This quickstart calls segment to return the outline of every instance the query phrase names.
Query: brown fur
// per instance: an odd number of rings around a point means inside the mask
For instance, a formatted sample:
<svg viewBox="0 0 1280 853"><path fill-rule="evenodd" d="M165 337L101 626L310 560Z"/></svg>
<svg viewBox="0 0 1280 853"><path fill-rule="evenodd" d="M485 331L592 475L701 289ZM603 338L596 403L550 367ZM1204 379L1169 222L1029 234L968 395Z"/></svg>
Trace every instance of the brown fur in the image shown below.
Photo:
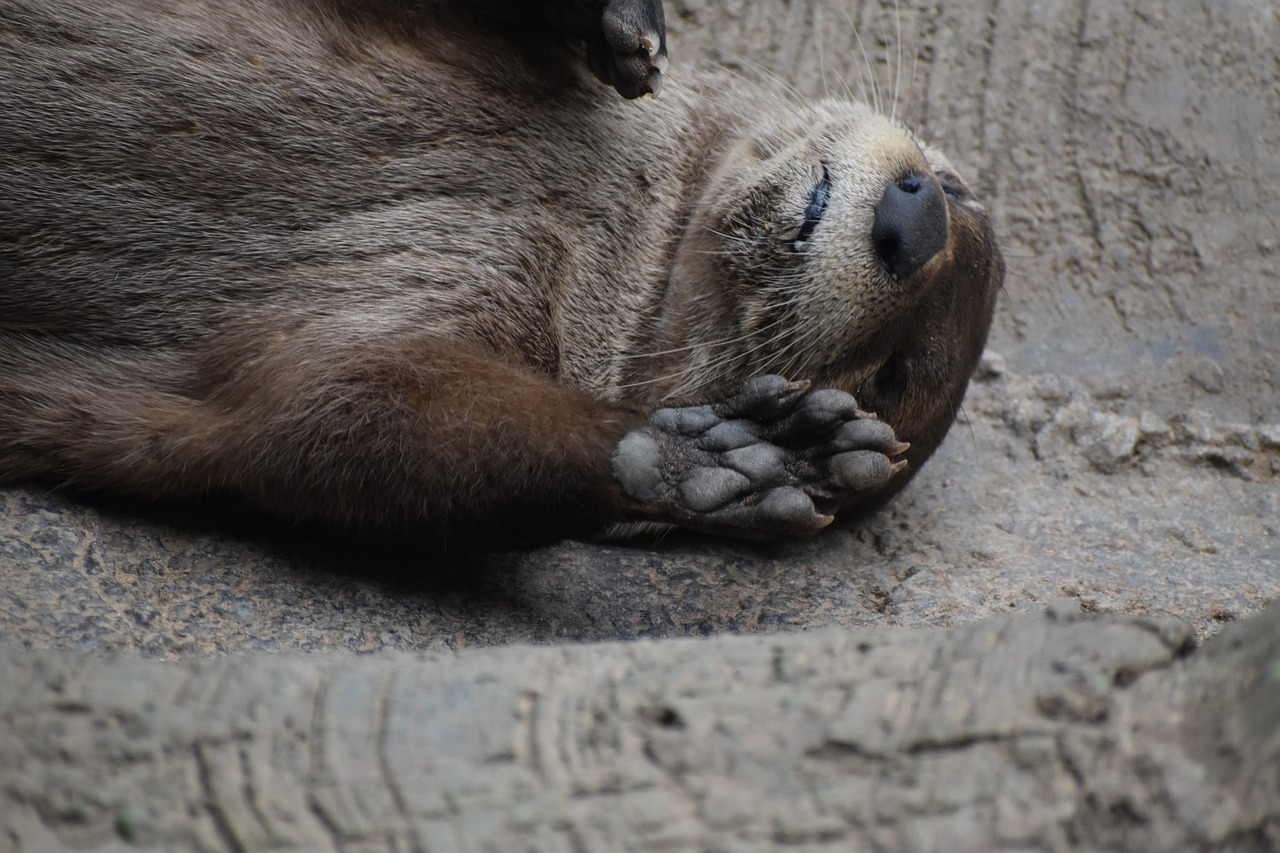
<svg viewBox="0 0 1280 853"><path fill-rule="evenodd" d="M484 530L552 537L649 515L620 493L609 471L609 453L660 399L718 394L747 376L773 371L853 391L910 442L914 469L945 435L982 346L1001 269L981 208L957 203L948 249L909 292L879 295L853 260L829 253L849 281L843 298L835 281L808 282L834 299L813 316L791 316L756 283L775 260L730 232L760 227L784 203L744 177L834 108L795 105L756 120L760 96L742 83L669 83L659 100L624 101L586 75L572 41L534 29L483 26L439 3L423 11L389 0L0 0L0 481L42 478L158 499L227 494L274 513L356 527L468 536ZM804 338L754 348L769 320ZM864 311L853 325L820 317L846 302ZM906 159L927 157L899 130Z"/></svg>

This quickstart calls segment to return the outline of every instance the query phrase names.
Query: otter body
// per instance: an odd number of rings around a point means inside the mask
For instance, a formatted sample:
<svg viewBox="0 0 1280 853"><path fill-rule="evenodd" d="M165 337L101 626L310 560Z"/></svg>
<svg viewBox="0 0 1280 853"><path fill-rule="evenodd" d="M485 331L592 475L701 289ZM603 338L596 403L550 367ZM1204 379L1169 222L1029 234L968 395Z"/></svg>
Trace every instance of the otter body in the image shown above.
<svg viewBox="0 0 1280 853"><path fill-rule="evenodd" d="M0 481L36 479L157 499L227 496L286 517L455 540L552 538L634 521L673 523L732 535L784 535L820 528L837 509L874 504L901 486L944 436L984 342L1002 269L985 214L944 159L892 123L855 103L784 104L738 82L666 83L661 99L623 100L585 72L582 44L595 72L629 98L660 87L665 60L660 3L639 0L526 4L491 1L471 10L379 0L190 0L181 3L0 0Z"/></svg>

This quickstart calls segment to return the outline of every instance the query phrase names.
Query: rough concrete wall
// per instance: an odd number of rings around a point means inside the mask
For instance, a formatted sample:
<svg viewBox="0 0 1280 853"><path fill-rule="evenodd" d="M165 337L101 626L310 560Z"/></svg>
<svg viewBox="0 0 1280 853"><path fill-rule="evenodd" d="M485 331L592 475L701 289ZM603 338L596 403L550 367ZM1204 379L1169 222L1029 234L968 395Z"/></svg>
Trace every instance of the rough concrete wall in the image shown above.
<svg viewBox="0 0 1280 853"><path fill-rule="evenodd" d="M1262 0L1160 3L1065 0L1024 4L989 2L912 3L863 0L793 0L759 3L742 0L681 0L671 3L675 47L747 69L762 65L806 94L878 91L882 100L974 171L997 216L1011 271L993 343L1018 373L1062 373L1082 378L1093 394L1124 399L1120 409L1135 415L1148 408L1169 416L1192 406L1210 409L1227 421L1280 420L1280 291L1274 272L1280 238L1280 76L1276 46L1280 33L1275 4Z"/></svg>

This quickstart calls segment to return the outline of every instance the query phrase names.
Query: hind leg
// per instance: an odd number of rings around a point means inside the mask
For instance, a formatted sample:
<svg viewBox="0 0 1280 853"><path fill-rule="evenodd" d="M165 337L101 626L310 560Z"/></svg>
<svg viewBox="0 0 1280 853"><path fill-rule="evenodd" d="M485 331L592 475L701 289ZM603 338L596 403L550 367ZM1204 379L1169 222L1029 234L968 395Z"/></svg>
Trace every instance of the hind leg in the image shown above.
<svg viewBox="0 0 1280 853"><path fill-rule="evenodd" d="M570 0L564 4L571 28L586 40L589 63L593 71L602 81L611 85L626 98L632 99L647 94L658 95L662 86L662 74L667 68L667 55L664 10L660 0Z"/></svg>
<svg viewBox="0 0 1280 853"><path fill-rule="evenodd" d="M629 99L660 92L667 59L665 19L662 0L474 0L437 0L445 5L453 4L467 11L478 11L498 20L530 23L540 17L584 40L590 66L598 78Z"/></svg>
<svg viewBox="0 0 1280 853"><path fill-rule="evenodd" d="M621 437L644 420L640 413L601 401L490 357L470 346L426 337L336 342L331 334L297 334L255 351L223 352L212 367L206 356L24 344L22 351L0 349L0 480L51 478L62 484L111 490L156 499L227 494L272 513L359 530L388 530L436 538L547 539L594 530L625 515L624 498L609 472L609 454Z"/></svg>
<svg viewBox="0 0 1280 853"><path fill-rule="evenodd" d="M243 334L201 354L46 343L0 344L0 480L40 477L155 499L228 495L275 514L357 530L398 532L446 541L529 542L595 532L610 524L635 521L672 523L721 534L762 538L808 533L830 523L832 512L850 499L883 488L903 467L891 459L905 450L887 426L860 412L848 394L761 376L721 399L644 411L594 398L466 343L419 334L363 335L338 319L285 334Z"/></svg>

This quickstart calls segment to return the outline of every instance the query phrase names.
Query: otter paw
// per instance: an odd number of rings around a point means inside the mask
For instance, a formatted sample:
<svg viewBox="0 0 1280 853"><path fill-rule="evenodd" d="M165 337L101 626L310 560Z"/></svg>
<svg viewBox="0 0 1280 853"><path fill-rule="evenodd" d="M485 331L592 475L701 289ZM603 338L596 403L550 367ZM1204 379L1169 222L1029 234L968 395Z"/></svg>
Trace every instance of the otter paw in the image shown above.
<svg viewBox="0 0 1280 853"><path fill-rule="evenodd" d="M832 522L832 512L855 495L884 487L907 463L891 459L907 450L888 425L861 411L851 395L832 389L810 390L807 383L789 382L776 375L752 378L731 396L708 404L659 408L652 413L647 425L624 436L610 459L613 473L624 493L652 518L710 532L756 538L801 534L819 529Z"/></svg>
<svg viewBox="0 0 1280 853"><path fill-rule="evenodd" d="M625 98L634 99L646 94L658 95L662 87L662 74L668 65L663 0L575 0L580 11L574 16L585 24L574 28L586 39L588 60L593 73L604 82L611 85Z"/></svg>

